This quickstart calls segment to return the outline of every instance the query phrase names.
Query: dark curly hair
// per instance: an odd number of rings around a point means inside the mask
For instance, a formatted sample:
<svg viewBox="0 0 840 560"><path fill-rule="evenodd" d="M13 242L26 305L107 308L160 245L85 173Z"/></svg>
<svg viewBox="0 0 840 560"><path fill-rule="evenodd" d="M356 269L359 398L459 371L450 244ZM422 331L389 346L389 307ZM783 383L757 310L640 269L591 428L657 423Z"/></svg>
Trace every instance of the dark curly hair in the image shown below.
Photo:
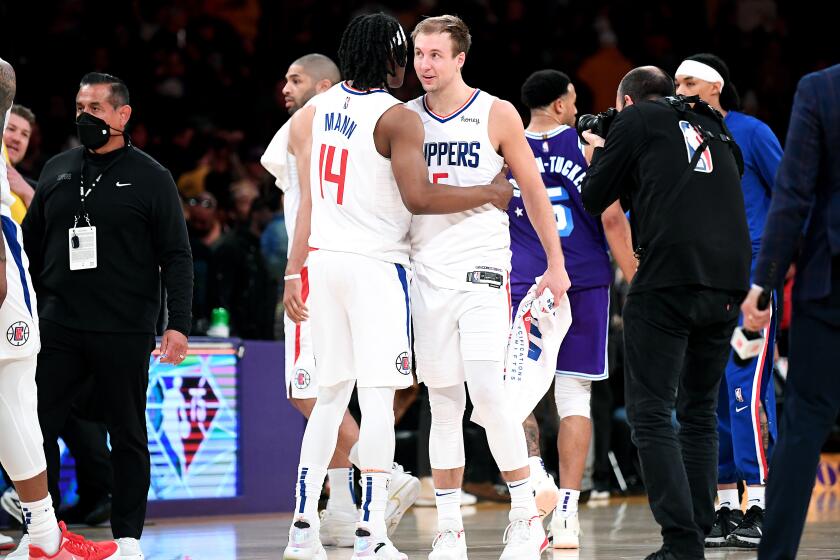
<svg viewBox="0 0 840 560"><path fill-rule="evenodd" d="M339 63L343 77L353 83L353 87L362 90L386 86L388 76L393 74L392 65L406 66L408 47L402 27L394 17L381 13L356 16L346 28L342 36L338 52Z"/></svg>

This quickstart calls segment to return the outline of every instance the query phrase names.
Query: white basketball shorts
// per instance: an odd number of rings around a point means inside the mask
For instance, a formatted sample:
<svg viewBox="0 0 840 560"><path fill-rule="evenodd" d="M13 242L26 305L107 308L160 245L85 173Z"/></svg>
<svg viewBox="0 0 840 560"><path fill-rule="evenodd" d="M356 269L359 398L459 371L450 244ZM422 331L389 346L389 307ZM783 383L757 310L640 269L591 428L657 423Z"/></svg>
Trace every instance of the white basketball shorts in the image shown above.
<svg viewBox="0 0 840 560"><path fill-rule="evenodd" d="M487 285L484 291L463 291L437 287L419 274L413 278L411 294L414 335L414 349L416 357L418 380L434 388L448 387L465 381L463 362L467 360L496 361L504 362L510 328L511 309L510 304L509 280L506 274L504 284L498 287Z"/></svg>
<svg viewBox="0 0 840 560"><path fill-rule="evenodd" d="M410 327L408 272L403 266L356 254L331 251L320 249L309 254L310 318L313 350L320 386L331 386L344 381L355 380L358 387L391 387L399 389L412 385L409 333Z"/></svg>

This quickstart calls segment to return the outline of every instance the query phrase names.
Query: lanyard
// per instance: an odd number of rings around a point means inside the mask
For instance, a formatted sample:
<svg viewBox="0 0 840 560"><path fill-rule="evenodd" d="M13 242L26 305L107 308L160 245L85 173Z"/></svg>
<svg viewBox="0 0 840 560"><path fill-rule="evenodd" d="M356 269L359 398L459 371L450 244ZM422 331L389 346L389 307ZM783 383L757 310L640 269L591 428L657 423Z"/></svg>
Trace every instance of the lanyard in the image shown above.
<svg viewBox="0 0 840 560"><path fill-rule="evenodd" d="M80 187L79 191L80 199L80 203L79 210L74 217L74 221L73 228L75 229L81 217L84 219L88 227L92 227L89 214L86 208L86 200L92 193L104 175L126 155L128 149L132 149L130 143L124 152L111 161L104 169L102 169L87 188L85 184L86 166L86 162L83 155L80 176Z"/></svg>

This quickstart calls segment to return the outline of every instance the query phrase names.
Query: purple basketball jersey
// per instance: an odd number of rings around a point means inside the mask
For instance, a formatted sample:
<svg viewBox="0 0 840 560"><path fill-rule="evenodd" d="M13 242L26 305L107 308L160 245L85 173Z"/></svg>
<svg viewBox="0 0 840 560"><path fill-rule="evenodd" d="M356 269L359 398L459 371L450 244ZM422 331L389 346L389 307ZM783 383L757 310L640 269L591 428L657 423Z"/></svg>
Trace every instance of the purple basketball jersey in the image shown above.
<svg viewBox="0 0 840 560"><path fill-rule="evenodd" d="M566 269L571 279L572 291L610 285L611 273L606 241L600 219L590 216L583 208L579 189L588 168L579 139L574 128L563 126L552 131L544 133L534 133L526 131L526 138L534 154L555 213ZM515 188L508 210L509 217L512 257L511 290L514 300L520 300L534 282L535 277L543 274L547 266L546 258L537 234L531 224L518 188Z"/></svg>

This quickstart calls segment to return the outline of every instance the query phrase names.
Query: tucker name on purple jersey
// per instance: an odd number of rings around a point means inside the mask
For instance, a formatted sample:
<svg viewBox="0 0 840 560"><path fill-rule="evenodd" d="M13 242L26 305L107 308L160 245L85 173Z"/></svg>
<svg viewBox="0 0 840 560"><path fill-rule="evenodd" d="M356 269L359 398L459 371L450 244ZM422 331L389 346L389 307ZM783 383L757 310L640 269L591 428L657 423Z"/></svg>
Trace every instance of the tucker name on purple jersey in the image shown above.
<svg viewBox="0 0 840 560"><path fill-rule="evenodd" d="M546 134L526 132L527 140L535 156L537 166L540 171L555 213L566 269L570 277L573 290L610 285L611 273L606 241L600 219L590 216L583 208L579 189L588 168L575 128L562 127ZM537 234L532 227L519 191L516 187L508 209L510 228L512 257L511 290L512 296L516 301L524 297L536 277L545 271L547 264L546 258Z"/></svg>

